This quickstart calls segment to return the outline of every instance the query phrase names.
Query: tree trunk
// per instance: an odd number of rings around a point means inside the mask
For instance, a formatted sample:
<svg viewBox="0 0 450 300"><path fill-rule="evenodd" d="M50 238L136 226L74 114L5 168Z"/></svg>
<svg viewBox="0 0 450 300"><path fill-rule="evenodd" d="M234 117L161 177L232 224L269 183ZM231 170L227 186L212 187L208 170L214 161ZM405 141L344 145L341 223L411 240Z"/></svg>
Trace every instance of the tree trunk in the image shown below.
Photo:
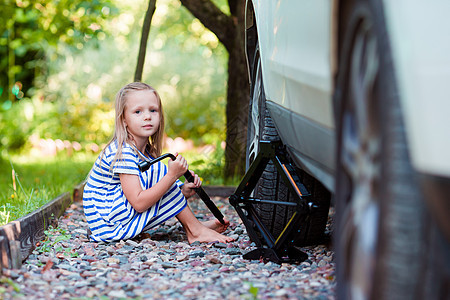
<svg viewBox="0 0 450 300"><path fill-rule="evenodd" d="M6 22L7 26L8 36L7 44L8 50L8 82L6 90L8 97L9 100L13 102L16 100L15 96L12 92L12 89L15 83L15 76L16 74L14 66L15 66L15 54L14 50L12 46L12 42L14 41L14 26L15 20L11 19Z"/></svg>
<svg viewBox="0 0 450 300"><path fill-rule="evenodd" d="M245 31L245 1L237 0L228 0L231 16L228 16L222 12L209 0L181 0L182 4L210 30L214 33L229 52L228 71L227 102L226 107L226 135L225 166L224 175L226 183L230 182L233 178L242 176L245 171L245 163L248 113L249 87L246 64L244 39Z"/></svg>
<svg viewBox="0 0 450 300"><path fill-rule="evenodd" d="M143 25L142 29L140 45L137 63L134 79L136 82L142 80L142 76L145 60L146 51L148 38L150 30L151 22L156 6L156 0L149 0L148 8L145 16Z"/></svg>
<svg viewBox="0 0 450 300"><path fill-rule="evenodd" d="M241 177L245 172L245 163L247 136L248 111L249 91L249 85L247 72L244 41L245 27L245 1L238 1L233 18L235 21L233 47L229 49L227 98L226 111L227 128L225 158L225 181L227 182L237 176Z"/></svg>

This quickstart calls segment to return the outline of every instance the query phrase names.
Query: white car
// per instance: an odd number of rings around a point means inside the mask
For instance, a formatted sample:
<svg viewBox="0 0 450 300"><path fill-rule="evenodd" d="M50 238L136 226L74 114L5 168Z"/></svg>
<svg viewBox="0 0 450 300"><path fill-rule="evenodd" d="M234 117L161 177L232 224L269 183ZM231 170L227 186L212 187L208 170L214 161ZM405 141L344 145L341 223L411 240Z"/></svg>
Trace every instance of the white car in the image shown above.
<svg viewBox="0 0 450 300"><path fill-rule="evenodd" d="M448 299L450 276L450 44L450 0L395 0L247 0L246 23L246 44L251 90L248 147L249 163L258 152L259 141L279 138L287 148L292 160L304 176L305 184L324 207L318 222L318 231L324 231L330 198L336 209L333 243L336 252L338 291L339 299ZM268 169L269 176L259 182L257 193L281 198L276 173ZM277 234L285 219L273 211L274 205L259 208L269 227Z"/></svg>

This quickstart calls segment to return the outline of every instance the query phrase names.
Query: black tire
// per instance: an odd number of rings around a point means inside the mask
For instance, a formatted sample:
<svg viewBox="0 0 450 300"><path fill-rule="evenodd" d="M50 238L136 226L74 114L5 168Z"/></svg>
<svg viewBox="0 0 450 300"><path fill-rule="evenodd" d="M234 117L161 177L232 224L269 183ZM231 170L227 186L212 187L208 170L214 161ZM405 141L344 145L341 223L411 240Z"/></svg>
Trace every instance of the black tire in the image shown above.
<svg viewBox="0 0 450 300"><path fill-rule="evenodd" d="M249 115L247 145L247 169L258 153L258 144L261 140L268 141L279 141L280 139L274 124L266 107L266 101L261 69L261 64L259 52L259 47L256 39L252 61L250 68L251 72L251 91L249 107ZM311 193L314 204L318 207L307 221L301 225L299 234L296 238L296 245L301 246L323 243L326 239L324 233L327 222L331 196L327 189L305 172L298 169L298 174L302 182ZM290 202L294 202L295 198L290 193L287 187L281 179L274 165L270 162L263 173L254 191L253 196L260 199L266 199ZM256 205L256 209L262 221L276 239L282 231L295 210L295 207L289 207L281 205L264 204ZM252 28L254 33L256 28Z"/></svg>
<svg viewBox="0 0 450 300"><path fill-rule="evenodd" d="M266 102L262 78L261 65L258 45L255 50L251 91L249 107L249 117L247 143L247 168L253 161L259 151L259 143L261 140L268 141L279 141L279 137L272 120L266 108ZM287 188L281 180L272 162L269 162L254 191L253 196L262 199L268 199L285 200L289 194ZM256 209L263 222L274 236L277 237L283 229L287 221L294 211L291 207L279 206L268 204L256 205Z"/></svg>
<svg viewBox="0 0 450 300"><path fill-rule="evenodd" d="M381 0L364 0L362 1L347 1L341 12L340 36L343 37L339 57L340 64L337 79L337 90L335 97L338 140L336 185L337 221L337 230L335 237L337 263L338 299L414 299L418 298L424 266L426 214L419 184L410 162L390 50L382 8Z"/></svg>

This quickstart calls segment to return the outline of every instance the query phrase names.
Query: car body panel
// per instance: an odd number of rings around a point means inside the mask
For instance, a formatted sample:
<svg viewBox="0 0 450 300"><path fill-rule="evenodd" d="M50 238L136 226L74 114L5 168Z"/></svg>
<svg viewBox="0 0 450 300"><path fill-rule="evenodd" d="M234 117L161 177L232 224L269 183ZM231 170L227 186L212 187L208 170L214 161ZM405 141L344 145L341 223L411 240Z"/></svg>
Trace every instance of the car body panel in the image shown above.
<svg viewBox="0 0 450 300"><path fill-rule="evenodd" d="M333 128L334 124L332 107L330 101L332 90L332 80L330 54L330 18L332 7L330 0L311 0L307 1L287 0L285 1L255 1L257 24L263 24L258 26L258 36L261 46L261 53L263 72L266 76L264 81L267 98L297 113L301 114L326 127ZM296 28L296 35L291 34L292 28ZM318 24L312 27L311 24Z"/></svg>
<svg viewBox="0 0 450 300"><path fill-rule="evenodd" d="M267 107L270 112L275 125L282 125L282 128L277 128L278 133L283 141L289 141L289 143L285 143L291 156L295 161L298 166L312 174L320 181L321 181L327 189L334 190L334 169L329 167L334 165L334 155L330 154L330 149L334 149L334 132L330 129L319 126L309 119L295 113L271 101L266 102ZM314 153L314 157L307 156L306 153ZM305 144L303 141L309 141Z"/></svg>
<svg viewBox="0 0 450 300"><path fill-rule="evenodd" d="M332 5L333 1L327 0L311 0L305 1L287 0L285 1L254 1L255 15L258 26L258 35L263 72L263 78L268 107L275 124L281 125L283 129L278 128L280 136L290 151L295 161L307 171L324 183L328 189L333 190L334 156L334 119L331 99L333 86L330 40L332 29L331 23ZM296 28L296 35L292 35L292 28ZM301 122L305 126L298 126Z"/></svg>
<svg viewBox="0 0 450 300"><path fill-rule="evenodd" d="M429 2L418 0L384 0L384 7L388 31L391 35L391 43L405 123L412 162L416 169L422 173L431 174L450 177L450 34L450 19L447 15L450 11L450 0L436 0Z"/></svg>
<svg viewBox="0 0 450 300"><path fill-rule="evenodd" d="M400 93L401 102L412 162L416 169L423 173L450 177L450 131L448 123L450 108L450 19L445 16L450 10L450 0L436 0L431 3L415 0L401 0L395 1L383 0L384 8ZM333 12L338 2L330 0L291 0L269 1L253 0L257 22L266 98L281 107L290 111L300 119L304 120L308 119L323 130L328 130L330 137L334 139L334 127L332 95L333 91L333 58L336 54L333 45L336 20ZM291 149L296 149L298 162L302 158L315 161L316 165L326 167L321 170L329 175L324 176L307 168L318 179L333 176L334 149L328 148L327 159L308 145L317 145L317 141L309 139L311 135L301 140L292 133L295 129L291 116L277 115L274 122L283 128L294 127L291 131L280 133L283 140ZM292 27L296 33L292 36ZM421 16L419 22L417 16Z"/></svg>

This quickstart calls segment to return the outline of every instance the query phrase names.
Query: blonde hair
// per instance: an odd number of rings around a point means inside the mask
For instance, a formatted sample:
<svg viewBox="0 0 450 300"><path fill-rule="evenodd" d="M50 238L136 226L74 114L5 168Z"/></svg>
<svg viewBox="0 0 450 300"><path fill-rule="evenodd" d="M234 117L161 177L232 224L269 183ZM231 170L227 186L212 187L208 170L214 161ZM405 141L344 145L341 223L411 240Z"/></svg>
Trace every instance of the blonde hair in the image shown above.
<svg viewBox="0 0 450 300"><path fill-rule="evenodd" d="M115 104L115 127L114 136L105 148L105 149L111 144L117 141L117 152L113 159L111 166L119 159L121 158L122 150L123 145L125 142L133 146L135 146L135 142L131 134L127 130L124 120L124 112L126 107L128 96L131 92L137 91L148 90L153 92L157 99L159 108L160 122L157 132L150 137L146 145L145 151L150 153L154 157L160 156L162 151L164 130L164 115L160 97L157 91L149 85L141 82L133 82L122 87L116 95ZM138 155L141 156L138 150L134 147Z"/></svg>

